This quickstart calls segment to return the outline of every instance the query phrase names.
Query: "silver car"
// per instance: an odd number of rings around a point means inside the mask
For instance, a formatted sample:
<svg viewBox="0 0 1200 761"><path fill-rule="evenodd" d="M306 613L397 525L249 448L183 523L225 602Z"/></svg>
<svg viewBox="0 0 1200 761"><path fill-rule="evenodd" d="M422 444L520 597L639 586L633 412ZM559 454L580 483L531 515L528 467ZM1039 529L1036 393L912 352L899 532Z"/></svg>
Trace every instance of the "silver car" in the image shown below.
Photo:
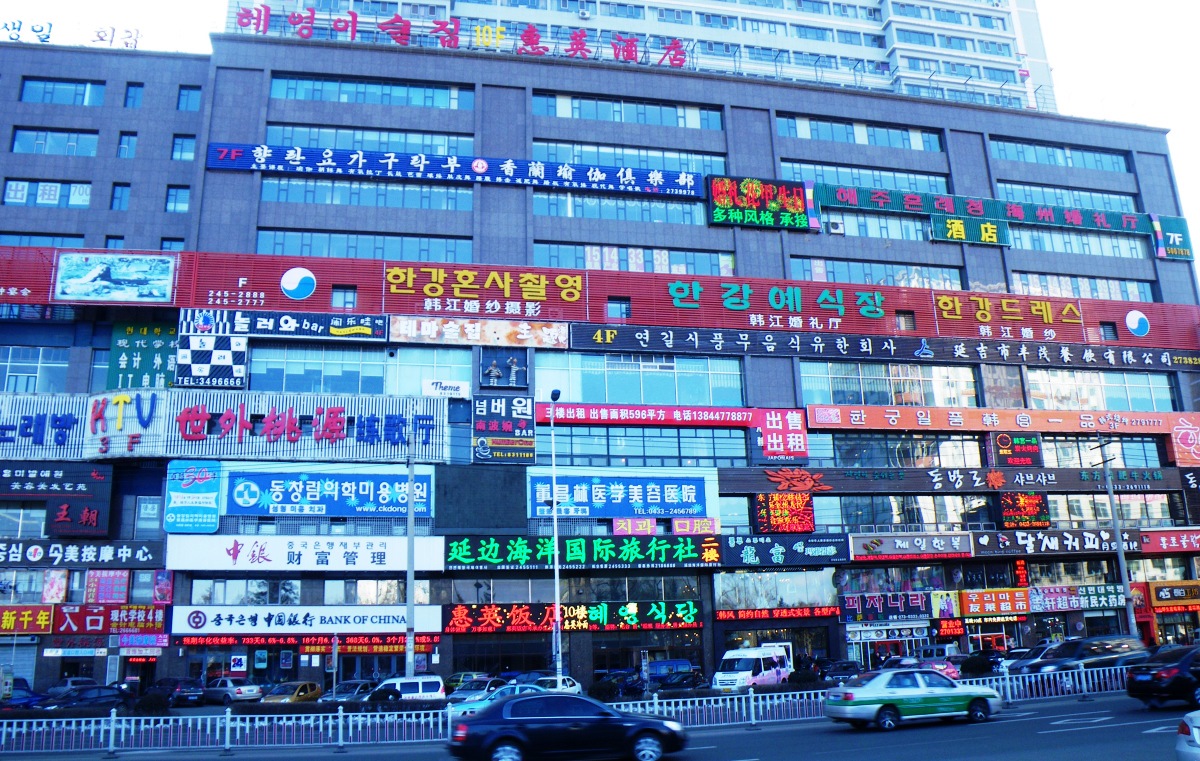
<svg viewBox="0 0 1200 761"><path fill-rule="evenodd" d="M221 703L227 706L235 702L246 701L257 701L262 699L263 695L261 686L250 683L247 679L239 677L220 677L210 681L204 690L205 702L212 702Z"/></svg>
<svg viewBox="0 0 1200 761"><path fill-rule="evenodd" d="M481 678L468 681L463 684L447 697L447 701L452 704L478 700L506 685L506 680L499 678Z"/></svg>
<svg viewBox="0 0 1200 761"><path fill-rule="evenodd" d="M377 686L376 682L369 680L347 680L338 683L332 691L325 693L319 698L317 702L324 702L355 703L365 701L370 694Z"/></svg>

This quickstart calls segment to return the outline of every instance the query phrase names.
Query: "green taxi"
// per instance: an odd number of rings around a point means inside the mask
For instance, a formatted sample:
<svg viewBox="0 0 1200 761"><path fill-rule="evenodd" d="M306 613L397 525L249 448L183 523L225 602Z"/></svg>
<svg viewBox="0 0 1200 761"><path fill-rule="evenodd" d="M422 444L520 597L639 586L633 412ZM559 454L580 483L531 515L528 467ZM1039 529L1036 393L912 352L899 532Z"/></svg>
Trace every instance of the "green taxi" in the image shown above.
<svg viewBox="0 0 1200 761"><path fill-rule="evenodd" d="M984 722L1002 708L1002 700L995 690L985 687L962 684L932 669L903 668L867 672L827 692L824 708L825 715L836 722L846 722L855 728L864 728L873 722L880 730L893 730L902 722L925 719L965 717L972 722Z"/></svg>

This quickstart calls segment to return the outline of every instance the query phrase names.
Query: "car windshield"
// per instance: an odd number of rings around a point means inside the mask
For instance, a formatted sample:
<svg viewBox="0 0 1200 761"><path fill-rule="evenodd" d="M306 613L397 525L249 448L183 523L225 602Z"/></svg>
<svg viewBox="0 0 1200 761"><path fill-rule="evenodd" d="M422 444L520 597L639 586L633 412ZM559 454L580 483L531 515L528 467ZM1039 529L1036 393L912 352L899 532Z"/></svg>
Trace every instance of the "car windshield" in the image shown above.
<svg viewBox="0 0 1200 761"><path fill-rule="evenodd" d="M1192 648L1180 648L1178 647L1160 651L1148 659L1148 662L1159 663L1177 663L1192 652Z"/></svg>
<svg viewBox="0 0 1200 761"><path fill-rule="evenodd" d="M1043 657L1046 659L1069 658L1074 656L1078 649L1078 642L1064 642L1053 647L1045 652Z"/></svg>
<svg viewBox="0 0 1200 761"><path fill-rule="evenodd" d="M267 694L273 696L282 695L292 695L296 690L296 685L284 684L279 684Z"/></svg>
<svg viewBox="0 0 1200 761"><path fill-rule="evenodd" d="M831 668L836 669L850 669L858 667L858 663L854 661L836 661Z"/></svg>
<svg viewBox="0 0 1200 761"><path fill-rule="evenodd" d="M845 684L846 687L861 687L870 684L875 678L879 676L878 672L866 672L855 677Z"/></svg>
<svg viewBox="0 0 1200 761"><path fill-rule="evenodd" d="M722 660L717 671L726 672L752 671L755 663L759 659L750 657L742 657L740 658L726 658Z"/></svg>
<svg viewBox="0 0 1200 761"><path fill-rule="evenodd" d="M488 682L485 680L475 679L464 683L458 688L462 691L477 690L483 690L487 688Z"/></svg>
<svg viewBox="0 0 1200 761"><path fill-rule="evenodd" d="M364 683L348 682L342 682L337 685L334 690L334 695L352 695L359 691L362 687Z"/></svg>

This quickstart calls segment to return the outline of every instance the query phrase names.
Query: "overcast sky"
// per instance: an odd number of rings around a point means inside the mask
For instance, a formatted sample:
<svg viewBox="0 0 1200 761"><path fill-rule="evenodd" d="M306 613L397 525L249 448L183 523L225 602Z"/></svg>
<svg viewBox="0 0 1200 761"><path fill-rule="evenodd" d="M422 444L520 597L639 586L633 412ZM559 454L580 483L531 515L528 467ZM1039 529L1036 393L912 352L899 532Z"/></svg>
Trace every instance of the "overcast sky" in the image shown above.
<svg viewBox="0 0 1200 761"><path fill-rule="evenodd" d="M1200 23L1200 3L1196 0L1148 0L1132 5L1126 0L1037 0L1056 92L1058 108L1061 114L1168 128L1171 153L1184 213L1200 235L1200 108L1195 103L1195 65L1187 58ZM53 23L52 43L95 45L95 29L113 28L119 44L124 29L137 28L141 32L140 49L210 53L209 33L223 28L226 3L222 0L59 0L46 6L28 4L16 15L30 25L45 20Z"/></svg>

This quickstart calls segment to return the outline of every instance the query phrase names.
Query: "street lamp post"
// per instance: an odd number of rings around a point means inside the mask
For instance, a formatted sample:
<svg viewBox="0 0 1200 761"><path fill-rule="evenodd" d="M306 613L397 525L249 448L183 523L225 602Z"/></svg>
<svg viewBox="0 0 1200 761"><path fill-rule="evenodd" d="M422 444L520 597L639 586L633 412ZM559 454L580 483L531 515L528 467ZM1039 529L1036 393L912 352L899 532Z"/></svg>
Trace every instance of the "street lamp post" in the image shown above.
<svg viewBox="0 0 1200 761"><path fill-rule="evenodd" d="M406 576L406 613L405 646L405 677L415 677L415 540L414 536L415 526L415 463L413 449L415 442L410 439L408 456L406 529L407 551Z"/></svg>
<svg viewBox="0 0 1200 761"><path fill-rule="evenodd" d="M1119 515L1119 507L1114 493L1110 465L1110 459L1106 455L1105 447L1111 442L1097 434L1098 445L1094 448L1100 450L1105 479L1105 485L1110 507L1110 515L1115 536L1118 571L1122 585L1125 602L1128 630L1131 635L1137 636L1137 626L1132 593L1127 566L1121 522Z"/></svg>
<svg viewBox="0 0 1200 761"><path fill-rule="evenodd" d="M549 502L552 518L553 566L554 594L554 612L552 624L552 647L555 666L556 684L561 685L563 673L562 665L561 630L561 584L558 523L557 494L556 446L555 433L555 406L561 395L560 389L552 389L550 397L551 490L551 496Z"/></svg>

